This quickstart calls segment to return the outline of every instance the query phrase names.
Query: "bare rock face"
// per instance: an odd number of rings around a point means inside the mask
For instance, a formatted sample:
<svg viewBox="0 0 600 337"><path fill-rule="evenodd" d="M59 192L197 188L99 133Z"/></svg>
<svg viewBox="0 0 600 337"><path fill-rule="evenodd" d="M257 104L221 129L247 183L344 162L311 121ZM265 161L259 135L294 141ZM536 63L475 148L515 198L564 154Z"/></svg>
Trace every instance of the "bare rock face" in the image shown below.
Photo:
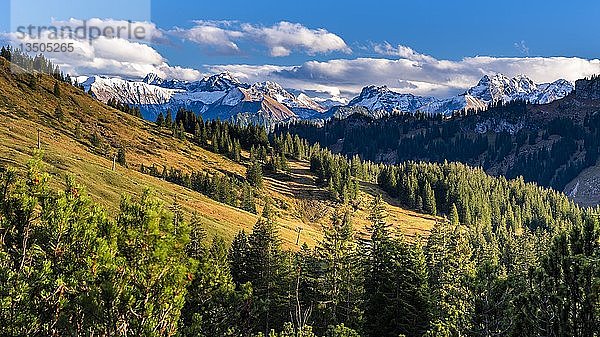
<svg viewBox="0 0 600 337"><path fill-rule="evenodd" d="M596 100L600 99L600 77L593 77L590 79L580 79L575 82L575 95L577 99L582 100Z"/></svg>

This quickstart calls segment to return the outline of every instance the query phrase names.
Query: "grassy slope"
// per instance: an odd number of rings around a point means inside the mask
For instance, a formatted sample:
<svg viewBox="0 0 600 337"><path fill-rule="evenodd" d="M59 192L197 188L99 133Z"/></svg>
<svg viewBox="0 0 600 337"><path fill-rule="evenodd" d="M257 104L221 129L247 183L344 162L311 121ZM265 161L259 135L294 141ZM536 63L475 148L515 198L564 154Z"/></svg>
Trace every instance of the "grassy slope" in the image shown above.
<svg viewBox="0 0 600 337"><path fill-rule="evenodd" d="M176 140L150 123L112 109L70 86L61 84L61 98L56 98L52 93L54 80L46 76L39 79L37 88L31 89L25 80L10 73L4 60L0 58L0 165L21 166L30 158L37 143L37 130L41 131L45 162L56 186L61 185L67 172L74 175L79 183L85 186L92 198L114 214L123 193L138 195L146 188L151 188L168 206L176 197L188 216L194 211L199 213L203 227L211 234L218 234L230 238L241 228L249 230L257 219L256 215L216 202L198 193L137 172L140 164L153 164L180 167L186 171L206 169L224 171L244 176L245 166L203 149L188 142ZM266 178L267 191L276 203L277 219L284 245L294 248L297 235L296 228L302 228L300 241L313 245L320 237L322 223L326 222L337 205L327 200L325 191L316 185L314 176L310 173L306 162L293 162L290 175L274 175ZM403 209L386 196L388 220L407 234L426 233L436 219ZM126 145L128 168L118 166L116 171L111 171L112 161L93 148L86 136L95 131L111 146L111 154L121 145ZM373 195L383 192L371 184L364 183L362 187L361 202L358 208L354 209L354 225L359 233L364 233L367 214L366 208ZM66 117L62 123L55 120L54 111L59 103ZM78 141L75 136L75 125L80 121L84 137Z"/></svg>

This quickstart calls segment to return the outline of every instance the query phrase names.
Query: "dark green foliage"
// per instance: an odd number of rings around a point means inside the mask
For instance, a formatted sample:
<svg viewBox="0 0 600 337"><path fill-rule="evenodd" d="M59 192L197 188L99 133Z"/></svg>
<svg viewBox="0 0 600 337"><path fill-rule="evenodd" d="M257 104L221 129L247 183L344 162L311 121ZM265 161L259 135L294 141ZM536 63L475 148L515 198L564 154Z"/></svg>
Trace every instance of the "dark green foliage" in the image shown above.
<svg viewBox="0 0 600 337"><path fill-rule="evenodd" d="M384 158L395 158L397 164L412 160L433 162L456 161L483 168L513 179L523 175L525 181L531 182L561 190L585 168L595 165L600 153L600 114L588 112L583 120L574 112L565 107L562 114L547 121L538 119L538 114L522 101L515 101L507 104L494 104L487 110L476 114L460 113L449 119L441 119L437 116L425 117L421 115L401 114L375 120L359 114L345 119L328 121L322 128L306 122L278 126L275 130L275 139L283 138L288 132L314 143L318 143L324 147L336 146L342 154L351 155L358 153L363 159L380 161ZM484 130L491 120L492 126L498 123L508 123L516 126L514 132Z"/></svg>
<svg viewBox="0 0 600 337"><path fill-rule="evenodd" d="M288 301L290 281L289 277L290 273L287 254L281 250L281 244L270 209L269 203L266 205L261 217L254 226L251 234L247 236L242 232L237 236L232 246L231 257L233 279L239 288L249 281L252 285L253 299L249 314L254 319L251 323L254 331L268 332L273 328L280 329L287 320L289 316L286 311Z"/></svg>
<svg viewBox="0 0 600 337"><path fill-rule="evenodd" d="M454 226L458 226L460 223L460 219L458 213L458 211L455 204L453 202L450 212L449 222Z"/></svg>
<svg viewBox="0 0 600 337"><path fill-rule="evenodd" d="M197 264L196 270L193 281L188 285L185 304L182 309L182 314L179 325L179 333L183 336L233 336L239 333L235 327L240 318L236 313L239 307L243 306L250 293L246 289L236 290L229 268L228 254L225 242L219 238L215 238L209 247L200 249L200 254L194 254Z"/></svg>
<svg viewBox="0 0 600 337"><path fill-rule="evenodd" d="M256 214L257 212L256 206L254 198L254 192L250 185L248 183L244 183L243 189L242 192L242 199L241 208L245 210L246 211Z"/></svg>
<svg viewBox="0 0 600 337"><path fill-rule="evenodd" d="M126 154L125 148L123 147L119 147L116 160L121 166L127 167Z"/></svg>
<svg viewBox="0 0 600 337"><path fill-rule="evenodd" d="M289 171L289 164L284 154L272 154L269 158L265 167L266 169L267 170L274 173L278 173L280 171Z"/></svg>
<svg viewBox="0 0 600 337"><path fill-rule="evenodd" d="M0 57L2 57L8 61L11 61L11 47L9 46L2 46L0 50Z"/></svg>
<svg viewBox="0 0 600 337"><path fill-rule="evenodd" d="M399 196L403 204L410 208L419 209L429 207L424 210L430 214L434 205L438 213L451 214L453 205L457 208L460 224L497 227L510 225L513 231L520 227L552 229L562 226L581 216L579 209L565 195L553 190L540 188L532 184L526 184L522 179L510 180L488 176L480 169L473 169L461 164L452 163L434 164L408 162L397 166L386 166L382 168L378 180L379 185L390 194Z"/></svg>
<svg viewBox="0 0 600 337"><path fill-rule="evenodd" d="M433 190L428 182L427 181L424 185L423 190L423 197L422 195L423 203L423 210L427 213L432 215L436 215L436 198Z"/></svg>
<svg viewBox="0 0 600 337"><path fill-rule="evenodd" d="M315 172L321 181L326 185L334 200L339 200L343 202L348 202L357 198L359 188L359 184L356 177L352 175L352 169L351 164L346 157L339 155L334 155L329 151L316 148L312 151L310 159L311 171Z"/></svg>
<svg viewBox="0 0 600 337"><path fill-rule="evenodd" d="M155 122L157 126L161 127L165 124L165 120L164 115L160 112Z"/></svg>
<svg viewBox="0 0 600 337"><path fill-rule="evenodd" d="M182 207L175 201L168 211L146 191L139 199L125 197L114 220L92 203L71 179L62 192L50 190L39 160L30 162L27 174L0 168L0 335L37 335L250 336L269 332L274 336L451 336L598 336L600 305L600 234L596 210L578 208L560 193L518 180L490 177L481 170L454 163L432 164L409 162L398 165L376 165L354 156L350 159L286 134L263 139L263 129L237 126L220 122L205 122L181 109L174 127L185 131L193 123L194 142L212 147L238 161L240 147L250 151L249 179L212 172L184 172L179 169L141 165L142 172L208 195L214 199L256 213L255 190L249 185L263 165L282 171L280 158L311 159L311 168L338 201L351 201L357 195L359 179L375 183L405 206L441 216L426 238L404 237L386 217L381 196L375 197L368 220L371 224L356 237L351 223L352 205L341 205L324 226L323 238L313 250L304 244L297 252L283 250L273 208L268 200L251 233L239 232L229 247L219 237L206 244L200 216L194 215L188 227ZM89 138L96 148L106 143L96 131ZM517 141L522 146L530 140L522 134Z"/></svg>
<svg viewBox="0 0 600 337"><path fill-rule="evenodd" d="M474 297L469 286L475 275L475 267L473 259L473 253L468 238L468 231L466 227L458 226L453 226L447 223L439 222L433 228L426 247L427 261L429 276L429 286L432 291L433 311L433 318L429 333L435 336L442 334L457 335L464 331L470 331Z"/></svg>
<svg viewBox="0 0 600 337"><path fill-rule="evenodd" d="M4 229L0 248L0 303L0 334L9 336L22 335L171 335L175 333L188 279L189 262L183 251L188 235L187 225L183 222L175 223L156 200L147 193L138 200L124 199L116 220L109 220L103 211L92 203L81 188L69 178L64 191L54 192L47 188L48 175L40 172L40 160L30 162L28 174L22 179L11 169L0 173L0 184L4 192L0 200L0 228Z"/></svg>
<svg viewBox="0 0 600 337"><path fill-rule="evenodd" d="M39 54L35 56L31 56L17 48L13 48L10 46L3 47L0 50L0 56L18 66L29 73L41 73L51 75L55 80L66 83L71 84L71 77L63 74L58 66L55 65L42 54ZM56 95L56 90L54 94L58 97L60 95Z"/></svg>
<svg viewBox="0 0 600 337"><path fill-rule="evenodd" d="M366 336L421 336L427 329L430 319L429 292L425 257L419 243L409 243L404 240L403 236L393 237L389 231L379 195L373 202L369 218L371 222L370 232L371 236L363 249L364 258L364 316Z"/></svg>
<svg viewBox="0 0 600 337"><path fill-rule="evenodd" d="M600 254L599 240L600 234L598 226L597 215L587 214L582 224L575 226L570 231L561 231L551 240L548 254L541 259L539 267L530 274L531 280L528 289L521 295L525 313L523 326L530 335L546 334L560 336L597 336L600 322L598 315L600 286L597 279L600 272L599 252Z"/></svg>
<svg viewBox="0 0 600 337"><path fill-rule="evenodd" d="M323 229L324 234L323 239L316 250L316 255L321 263L317 270L318 292L317 300L320 304L315 312L315 321L319 323L318 326L327 326L345 323L357 328L361 322L360 304L362 295L362 289L359 262L360 258L352 226L350 211L341 209L333 214L330 224L325 225Z"/></svg>
<svg viewBox="0 0 600 337"><path fill-rule="evenodd" d="M161 171L154 165L150 166L140 165L140 172L163 179L172 183L189 188L197 192L204 194L212 199L225 203L232 206L237 207L240 196L238 190L243 184L235 177L231 177L217 173L210 175L206 173L199 172L185 173L180 169L163 167Z"/></svg>
<svg viewBox="0 0 600 337"><path fill-rule="evenodd" d="M164 127L171 129L171 128L173 124L173 118L172 113L170 109L167 109L165 119Z"/></svg>
<svg viewBox="0 0 600 337"><path fill-rule="evenodd" d="M258 189L262 189L263 185L263 179L262 166L259 162L255 160L248 167L246 173L246 179L249 184L253 187Z"/></svg>
<svg viewBox="0 0 600 337"><path fill-rule="evenodd" d="M196 144L216 153L221 153L238 162L242 160L241 153L242 149L250 150L253 146L258 146L261 151L260 161L265 161L267 150L269 143L266 130L262 127L251 125L244 126L217 120L209 121L205 121L200 117L196 115L193 111L180 108L177 112L174 121L170 110L167 110L166 117L161 117L162 113L159 114L156 121L157 125L171 129L174 137L181 139L185 139L185 134L191 134Z"/></svg>
<svg viewBox="0 0 600 337"><path fill-rule="evenodd" d="M61 95L61 92L59 83L57 82L59 81L55 81L53 88L53 93L58 99Z"/></svg>
<svg viewBox="0 0 600 337"><path fill-rule="evenodd" d="M124 112L133 116L140 118L142 118L142 115L139 107L135 106L130 106L132 105L122 103L118 101L114 98L112 98L107 101L107 105L111 107Z"/></svg>
<svg viewBox="0 0 600 337"><path fill-rule="evenodd" d="M48 188L48 175L40 171L41 160L32 160L24 176L12 169L0 170L0 287L0 335L56 335L249 336L274 330L270 336L433 336L597 336L599 323L600 234L596 210L575 210L551 231L512 225L505 216L514 212L512 204L494 227L477 220L467 227L454 220L460 211L451 203L451 222L439 222L433 227L423 250L420 238L406 239L387 223L380 196L374 199L369 217L369 238L358 243L353 234L349 212L343 208L336 212L325 229L323 239L314 251L305 245L294 253L282 250L272 207L267 203L251 234L239 232L228 249L223 240L215 237L209 245L204 243L205 236L198 215L192 216L191 226L186 225L181 207L175 200L169 212L146 191L138 200L126 196L114 221L92 203L79 186L68 180L63 191L56 192ZM173 170L165 170L165 177L183 181L189 179ZM543 193L535 188L526 193Z"/></svg>

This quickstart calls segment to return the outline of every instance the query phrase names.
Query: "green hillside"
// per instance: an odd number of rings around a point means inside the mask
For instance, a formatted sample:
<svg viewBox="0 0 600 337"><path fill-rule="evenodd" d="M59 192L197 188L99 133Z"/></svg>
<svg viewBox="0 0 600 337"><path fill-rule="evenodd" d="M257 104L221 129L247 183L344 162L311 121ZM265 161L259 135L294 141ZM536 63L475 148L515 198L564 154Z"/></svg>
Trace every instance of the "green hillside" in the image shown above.
<svg viewBox="0 0 600 337"><path fill-rule="evenodd" d="M6 62L0 58L0 163L23 168L37 146L37 136L40 131L45 168L53 177L52 182L57 186L62 185L67 174L73 175L77 182L85 186L92 199L110 210L116 210L123 194L140 195L148 187L168 206L177 199L189 220L195 211L207 233L222 235L230 239L240 229L249 230L257 220L257 215L220 203L192 190L140 173L140 164L172 167L188 172L194 171L223 172L231 175L244 176L248 162L248 152L242 152L246 159L239 163L195 145L193 141L176 139L169 130L104 105L77 88L60 82L60 98L53 94L54 79L45 75L40 77L35 88L30 87L28 74L12 74ZM286 245L296 246L297 228L301 228L299 242L313 245L321 236L323 222L327 222L337 204L324 197L308 202L307 190L316 195L327 195L325 189L316 182L307 161L295 161L289 174L267 176L265 192L275 201L278 227ZM388 199L388 210L395 225L410 234L427 232L435 222L434 218L401 208ZM384 193L372 186L364 188L360 198L363 202L355 211L355 228L363 232L366 221L365 207L375 194ZM127 167L119 165L112 172L112 158L122 146L125 150ZM318 218L305 215L308 204L322 209ZM102 144L94 146L90 137L98 134ZM59 106L64 115L60 121L55 112ZM260 209L263 202L260 196L257 200Z"/></svg>

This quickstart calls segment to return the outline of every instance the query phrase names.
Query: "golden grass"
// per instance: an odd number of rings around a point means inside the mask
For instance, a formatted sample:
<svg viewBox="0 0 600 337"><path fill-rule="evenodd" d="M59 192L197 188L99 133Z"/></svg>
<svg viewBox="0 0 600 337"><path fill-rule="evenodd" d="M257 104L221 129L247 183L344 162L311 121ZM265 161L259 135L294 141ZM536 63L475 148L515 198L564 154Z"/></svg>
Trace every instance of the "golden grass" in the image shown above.
<svg viewBox="0 0 600 337"><path fill-rule="evenodd" d="M148 187L168 206L177 198L188 218L194 211L199 214L202 226L211 235L220 235L230 239L241 229L250 231L258 216L212 200L197 192L139 173L139 166L153 164L175 167L186 171L215 170L244 176L245 166L203 149L187 141L176 140L153 124L117 111L93 99L76 88L61 84L62 95L59 99L52 95L53 79L47 76L42 77L37 88L33 89L9 74L4 63L0 67L0 164L21 166L30 158L37 143L37 130L41 132L46 170L54 176L53 182L57 187L62 186L66 174L72 174L78 183L85 187L92 198L107 209L109 214L114 214L118 208L122 193L139 195ZM328 200L326 191L319 187L306 162L291 162L291 173L267 176L265 192L274 200L279 230L285 247L295 248L298 234L297 229L301 229L299 242L314 246L321 236L322 228L338 205ZM388 221L408 235L426 234L436 219L403 209L373 184L363 183L361 195L362 201L353 214L354 225L358 232L364 234L367 223L368 206L374 194L382 194L387 204ZM111 148L111 154L104 156L91 146L86 137L97 131ZM116 171L112 171L112 156L119 146L126 146L128 168L117 165ZM319 218L307 219L306 207L316 207L322 210ZM65 113L65 120L59 123L52 113L59 103ZM79 122L85 138L75 139L75 126Z"/></svg>

